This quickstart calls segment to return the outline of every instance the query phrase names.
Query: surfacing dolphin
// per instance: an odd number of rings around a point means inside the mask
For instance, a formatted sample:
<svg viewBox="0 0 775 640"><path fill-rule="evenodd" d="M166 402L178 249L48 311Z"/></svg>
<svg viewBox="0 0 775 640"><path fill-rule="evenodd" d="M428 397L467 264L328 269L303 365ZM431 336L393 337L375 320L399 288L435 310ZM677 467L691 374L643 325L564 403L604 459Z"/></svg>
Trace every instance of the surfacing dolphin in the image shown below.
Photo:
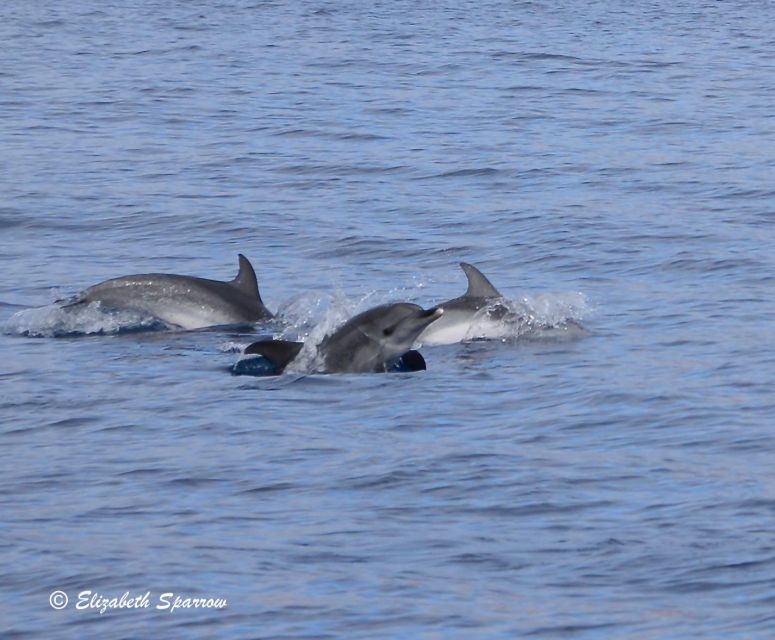
<svg viewBox="0 0 775 640"><path fill-rule="evenodd" d="M521 322L522 318L509 309L502 295L478 269L469 263L461 262L460 265L469 281L467 291L460 297L442 303L437 306L445 311L442 318L425 329L418 338L420 344L452 344L473 338L498 337L503 331L503 322Z"/></svg>
<svg viewBox="0 0 775 640"><path fill-rule="evenodd" d="M221 325L253 323L260 320L272 318L273 314L265 307L261 298L254 269L248 259L239 253L239 272L232 281L219 281L196 277L170 274L142 274L125 276L108 280L90 287L63 304L64 309L82 304L99 302L102 308L110 310L130 310L150 315L170 325L187 329L194 329Z"/></svg>
<svg viewBox="0 0 775 640"><path fill-rule="evenodd" d="M392 370L413 371L425 369L425 362L419 352L409 350L419 334L428 326L442 316L443 312L439 307L428 310L412 303L392 303L378 306L356 315L323 339L318 348L318 354L321 364L319 371L325 373L356 373L383 372ZM280 375L300 353L304 343L278 340L263 340L250 345L244 350L245 355L256 354L262 356L270 364L261 370L262 375ZM232 369L235 374L252 373L249 360L242 360Z"/></svg>

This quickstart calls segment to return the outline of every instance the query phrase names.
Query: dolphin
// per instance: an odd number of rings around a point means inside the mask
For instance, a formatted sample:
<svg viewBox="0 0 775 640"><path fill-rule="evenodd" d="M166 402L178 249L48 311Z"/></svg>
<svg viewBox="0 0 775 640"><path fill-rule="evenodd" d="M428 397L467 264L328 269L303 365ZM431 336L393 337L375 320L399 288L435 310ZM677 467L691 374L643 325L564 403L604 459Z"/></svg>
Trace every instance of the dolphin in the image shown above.
<svg viewBox="0 0 775 640"><path fill-rule="evenodd" d="M66 308L88 303L99 303L104 308L112 310L129 310L151 315L167 324L185 329L195 329L220 325L252 323L260 320L272 318L273 314L265 307L261 298L254 269L248 259L239 253L239 272L232 281L219 281L196 277L170 274L142 274L119 277L105 281L88 288L67 301L58 301Z"/></svg>
<svg viewBox="0 0 775 640"><path fill-rule="evenodd" d="M389 303L372 308L353 317L324 338L318 347L318 354L321 363L320 372L329 373L354 373L383 372L391 370L412 371L425 369L425 361L418 352L410 350L411 346L425 328L442 316L443 311L438 308L426 310L416 304L406 303ZM304 343L278 340L265 340L252 343L243 353L261 355L271 365L262 373L280 374L295 360ZM242 367L235 366L233 373L243 373Z"/></svg>
<svg viewBox="0 0 775 640"><path fill-rule="evenodd" d="M508 308L503 296L477 268L469 263L461 262L460 266L466 275L468 282L467 292L459 297L442 303L437 306L445 311L440 320L427 327L418 337L419 344L454 344L470 338L481 337L496 337L503 333L503 322L517 322L525 320Z"/></svg>

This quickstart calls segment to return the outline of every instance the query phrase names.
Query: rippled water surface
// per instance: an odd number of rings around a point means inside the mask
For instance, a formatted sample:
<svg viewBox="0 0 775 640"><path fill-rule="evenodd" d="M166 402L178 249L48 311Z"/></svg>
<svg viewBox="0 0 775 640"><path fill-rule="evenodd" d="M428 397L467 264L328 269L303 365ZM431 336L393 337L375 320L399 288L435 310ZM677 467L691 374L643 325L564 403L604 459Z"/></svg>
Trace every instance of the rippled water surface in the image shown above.
<svg viewBox="0 0 775 640"><path fill-rule="evenodd" d="M775 10L771 3L649 2L220 2L9 2L0 6L0 390L0 635L9 638L223 637L228 638L772 638L775 633L775 349L772 338L775 309ZM578 320L587 334L529 335L422 348L429 370L415 374L295 375L259 379L229 375L242 347L277 327L164 332L127 318L89 317L69 327L50 304L96 282L130 273L180 273L229 280L241 251L255 264L264 301L292 326L310 331L384 301L405 300L429 306L466 290L460 260L476 264L511 301L528 306L540 321ZM76 609L84 590L115 598L149 593L150 608L128 610ZM227 608L157 610L163 593L227 600ZM57 589L70 598L63 611L48 604Z"/></svg>

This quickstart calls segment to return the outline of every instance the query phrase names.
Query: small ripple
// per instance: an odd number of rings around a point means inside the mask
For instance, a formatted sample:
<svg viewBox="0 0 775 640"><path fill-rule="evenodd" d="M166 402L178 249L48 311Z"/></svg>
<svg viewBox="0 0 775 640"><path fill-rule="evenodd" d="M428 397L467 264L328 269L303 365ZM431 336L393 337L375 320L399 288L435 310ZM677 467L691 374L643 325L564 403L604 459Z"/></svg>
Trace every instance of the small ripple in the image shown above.
<svg viewBox="0 0 775 640"><path fill-rule="evenodd" d="M493 517L509 518L548 514L560 514L575 513L591 509L611 507L614 503L604 500L566 505L562 505L546 502L533 503L520 506L511 507L500 505L453 510L457 512Z"/></svg>
<svg viewBox="0 0 775 640"><path fill-rule="evenodd" d="M52 19L50 20L39 21L33 23L32 22L33 26L47 28L54 28L63 26L67 23L62 19Z"/></svg>
<svg viewBox="0 0 775 640"><path fill-rule="evenodd" d="M279 482L277 483L267 484L241 491L240 493L245 495L266 494L292 490L296 488L296 485L285 482Z"/></svg>
<svg viewBox="0 0 775 640"><path fill-rule="evenodd" d="M417 481L419 475L417 471L409 472L401 470L396 470L383 473L364 475L349 479L344 482L344 487L352 489L386 489L413 483Z"/></svg>
<svg viewBox="0 0 775 640"><path fill-rule="evenodd" d="M0 207L0 230L5 229L22 226L27 222L27 218L20 209L5 207Z"/></svg>
<svg viewBox="0 0 775 640"><path fill-rule="evenodd" d="M221 484L227 481L222 478L183 477L182 477L168 480L165 484L174 487L194 488L195 487L206 486L214 484Z"/></svg>
<svg viewBox="0 0 775 640"><path fill-rule="evenodd" d="M150 516L159 512L154 510L135 506L123 506L119 507L109 506L104 506L89 510L74 517L77 520L86 520L91 521L95 519L107 518L110 519L123 516L132 517Z"/></svg>
<svg viewBox="0 0 775 640"><path fill-rule="evenodd" d="M118 473L119 476L136 477L151 476L155 476L166 472L166 470L162 468L136 468L138 469L133 469L123 472Z"/></svg>
<svg viewBox="0 0 775 640"><path fill-rule="evenodd" d="M389 137L381 135L368 133L363 133L351 132L353 133L333 134L330 136L335 139L347 141L353 141L357 142L364 141L381 141L390 139Z"/></svg>
<svg viewBox="0 0 775 640"><path fill-rule="evenodd" d="M602 623L583 625L559 625L536 628L526 632L526 636L553 637L576 637L587 632L605 629L609 629L621 626L621 623L612 623Z"/></svg>
<svg viewBox="0 0 775 640"><path fill-rule="evenodd" d="M482 167L480 168L471 168L448 171L440 173L415 178L415 180L451 179L463 177L493 176L501 174L506 172L490 167Z"/></svg>
<svg viewBox="0 0 775 640"><path fill-rule="evenodd" d="M533 60L553 60L566 61L576 63L580 63L585 62L580 58L562 54L556 54L541 52L527 52L503 51L492 52L491 57L497 60L506 59L514 59L530 61Z"/></svg>
<svg viewBox="0 0 775 640"><path fill-rule="evenodd" d="M331 175L335 176L383 174L390 174L399 172L408 168L403 165L388 165L384 166L366 165L349 165L302 164L298 165L285 165L279 166L273 169L275 172L288 174L303 175Z"/></svg>
<svg viewBox="0 0 775 640"><path fill-rule="evenodd" d="M203 50L202 46L195 44L187 45L173 47L146 49L119 51L113 53L111 57L118 58L129 58L152 55L162 57L167 56L168 54L180 52L195 52Z"/></svg>
<svg viewBox="0 0 775 640"><path fill-rule="evenodd" d="M298 137L302 138L307 137L314 137L319 136L323 133L318 130L305 129L299 128L294 128L292 129L286 129L279 131L273 132L269 135L276 137L285 137L294 138Z"/></svg>
<svg viewBox="0 0 775 640"><path fill-rule="evenodd" d="M464 554L455 555L448 558L449 562L482 569L500 571L507 571L511 572L521 570L529 566L527 563L514 563L505 558L495 554L485 553L462 553Z"/></svg>
<svg viewBox="0 0 775 640"><path fill-rule="evenodd" d="M724 582L711 580L681 581L671 582L663 588L668 592L684 594L713 592L733 589L738 590L747 586L751 586L762 585L771 583L771 578L764 578L757 580Z"/></svg>
<svg viewBox="0 0 775 640"><path fill-rule="evenodd" d="M368 557L329 551L318 551L316 552L293 554L288 559L294 564L298 563L301 566L306 566L312 563L339 564L347 565L350 564L364 564L370 561Z"/></svg>
<svg viewBox="0 0 775 640"><path fill-rule="evenodd" d="M50 423L47 426L55 428L69 428L78 427L99 422L101 421L101 418L94 416L80 416L77 417L61 419Z"/></svg>

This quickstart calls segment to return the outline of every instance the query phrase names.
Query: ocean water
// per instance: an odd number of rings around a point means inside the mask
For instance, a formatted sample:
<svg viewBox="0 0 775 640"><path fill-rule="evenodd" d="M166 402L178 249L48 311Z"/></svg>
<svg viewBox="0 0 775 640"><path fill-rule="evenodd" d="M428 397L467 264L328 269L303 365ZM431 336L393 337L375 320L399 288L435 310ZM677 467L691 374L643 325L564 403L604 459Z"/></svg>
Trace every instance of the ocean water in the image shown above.
<svg viewBox="0 0 775 640"><path fill-rule="evenodd" d="M267 2L236 0L47 3L10 0L0 6L0 502L0 634L4 638L398 638L771 639L775 633L775 344L775 8L771 3L665 2ZM476 264L509 299L529 309L539 327L570 318L584 325L586 333L527 333L422 349L429 370L413 374L233 377L228 370L255 336L291 330L315 336L369 305L401 299L429 306L466 290L460 260ZM131 273L165 272L231 279L241 251L255 264L264 301L283 322L253 329L158 330L146 319L94 313L68 324L51 303L101 280ZM138 609L77 605L84 598L137 598ZM167 595L210 600L208 608L162 607Z"/></svg>

